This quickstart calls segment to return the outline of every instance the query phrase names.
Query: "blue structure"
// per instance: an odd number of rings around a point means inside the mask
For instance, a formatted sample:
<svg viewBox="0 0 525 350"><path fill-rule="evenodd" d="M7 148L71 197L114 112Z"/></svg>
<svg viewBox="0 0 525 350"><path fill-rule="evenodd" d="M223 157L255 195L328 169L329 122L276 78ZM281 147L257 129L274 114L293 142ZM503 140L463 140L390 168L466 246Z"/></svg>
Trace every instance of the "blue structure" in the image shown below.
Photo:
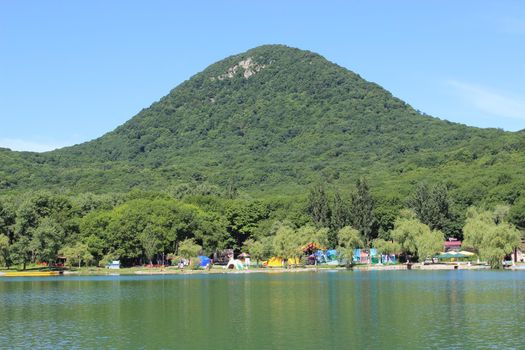
<svg viewBox="0 0 525 350"><path fill-rule="evenodd" d="M358 248L353 250L353 263L369 263L375 264L379 263L386 264L393 264L397 263L396 256L394 255L379 254L378 248L370 248L370 259L369 261L368 249L362 249ZM339 257L337 251L332 249L324 251L322 250L318 250L314 252L315 259L318 264L338 265L340 264Z"/></svg>
<svg viewBox="0 0 525 350"><path fill-rule="evenodd" d="M357 248L353 250L353 259L352 259L354 263L359 263L361 259L361 249Z"/></svg>
<svg viewBox="0 0 525 350"><path fill-rule="evenodd" d="M379 254L377 248L370 248L370 262L374 264L378 263L387 264L395 264L397 261L395 255ZM366 249L354 249L353 256L353 263L369 263L369 258L368 253Z"/></svg>
<svg viewBox="0 0 525 350"><path fill-rule="evenodd" d="M338 255L336 250L332 249L333 250L329 250L323 251L324 250L319 250L315 252L315 257L318 264L339 265Z"/></svg>
<svg viewBox="0 0 525 350"><path fill-rule="evenodd" d="M200 260L200 265L201 267L205 267L209 264L211 264L211 259L206 256L198 256L198 257Z"/></svg>

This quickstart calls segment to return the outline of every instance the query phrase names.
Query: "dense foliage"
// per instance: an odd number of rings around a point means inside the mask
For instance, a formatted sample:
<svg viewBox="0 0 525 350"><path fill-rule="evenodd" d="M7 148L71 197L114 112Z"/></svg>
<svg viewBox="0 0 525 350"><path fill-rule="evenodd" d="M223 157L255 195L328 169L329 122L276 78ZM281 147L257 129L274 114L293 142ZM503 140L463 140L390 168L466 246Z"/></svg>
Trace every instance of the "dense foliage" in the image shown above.
<svg viewBox="0 0 525 350"><path fill-rule="evenodd" d="M462 238L467 208L474 205L493 209L498 203L511 206L506 220L525 229L525 133L469 127L423 115L378 86L314 53L277 45L256 48L213 64L113 131L93 141L41 154L0 149L0 260L9 265L54 260L59 253L78 265L94 262L102 264L117 257L127 264L163 261L168 254L177 254L182 242L186 255L194 252L197 245L205 255L224 248L240 249L244 246L258 260L274 252L293 257L297 254L297 244L315 236L329 247L339 247L349 256L357 243L369 247L373 241L385 252L402 252L422 258L432 254L444 236ZM411 216L399 212L403 208L413 210Z"/></svg>
<svg viewBox="0 0 525 350"><path fill-rule="evenodd" d="M189 259L201 254L209 255L227 248L250 253L256 262L276 255L287 258L300 259L304 248L310 244L324 248L336 248L348 261L352 261L353 249L376 247L381 253L402 254L407 258L417 257L421 260L433 256L443 249L444 234L419 220L415 212L407 208L396 211L391 218L389 204L384 208L380 202L373 210L370 204L373 200L364 191L364 180L359 180L349 197L325 192L327 207L323 218L310 210L315 197L311 196L304 200L288 197L277 197L265 200L211 195L189 195L178 198L166 192L146 192L134 191L127 194L110 194L98 195L90 193L70 196L45 191L27 192L22 195L0 197L0 265L26 268L27 263L52 263L65 258L68 265L97 264L103 266L113 260L120 260L125 265L163 263L182 258ZM465 244L495 266L520 243L520 234L513 223L520 225L521 221L514 221L510 207L500 205L491 210L468 208L465 226L461 228L465 235ZM366 212L365 217L372 216L369 222L384 222L386 227L365 225L365 230L352 225L341 227L331 225L331 216L337 205L347 208L343 222L364 223L359 216ZM318 187L313 186L310 193L317 193ZM328 226L321 226L318 222L325 222ZM415 194L421 187L414 187ZM368 200L356 200L357 196Z"/></svg>
<svg viewBox="0 0 525 350"><path fill-rule="evenodd" d="M525 159L524 134L504 132L496 129L479 129L449 122L423 115L375 84L366 81L347 69L340 67L314 53L270 44L219 61L180 85L164 97L115 130L95 140L79 145L41 154L0 150L0 192L23 191L31 188L64 189L73 193L88 192L126 192L133 188L148 190L172 189L180 192L192 188L202 194L226 192L233 196L239 190L258 196L281 194L297 195L303 192L306 186L319 181L343 189L354 183L360 176L366 176L376 195L382 200L405 200L413 185L424 180L434 183L443 182L464 207L484 201L514 203L523 193Z"/></svg>
<svg viewBox="0 0 525 350"><path fill-rule="evenodd" d="M466 224L464 229L465 241L465 245L477 251L480 257L485 260L493 267L500 267L505 256L513 252L514 248L520 245L521 238L520 233L512 224L507 221L507 216L508 210L501 210L503 207L497 207L494 211L482 210L472 207L467 212Z"/></svg>

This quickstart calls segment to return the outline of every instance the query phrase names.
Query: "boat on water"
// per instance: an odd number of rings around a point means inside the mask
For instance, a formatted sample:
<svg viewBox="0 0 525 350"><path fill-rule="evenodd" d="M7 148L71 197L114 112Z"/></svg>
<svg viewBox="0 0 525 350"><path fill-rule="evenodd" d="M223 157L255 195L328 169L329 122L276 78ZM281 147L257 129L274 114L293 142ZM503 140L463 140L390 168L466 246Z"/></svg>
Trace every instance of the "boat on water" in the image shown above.
<svg viewBox="0 0 525 350"><path fill-rule="evenodd" d="M38 277L53 276L62 275L64 271L34 271L20 272L16 271L18 272L8 272L0 273L0 277Z"/></svg>

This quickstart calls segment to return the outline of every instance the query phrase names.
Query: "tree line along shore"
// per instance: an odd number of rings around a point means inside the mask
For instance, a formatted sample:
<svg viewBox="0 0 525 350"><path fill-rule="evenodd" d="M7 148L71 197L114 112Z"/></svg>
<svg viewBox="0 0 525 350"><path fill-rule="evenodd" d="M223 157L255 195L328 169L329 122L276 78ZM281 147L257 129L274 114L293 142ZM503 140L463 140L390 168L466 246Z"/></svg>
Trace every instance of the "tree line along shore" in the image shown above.
<svg viewBox="0 0 525 350"><path fill-rule="evenodd" d="M261 261L276 256L286 259L300 259L304 253L302 247L313 242L318 247L337 249L342 259L351 262L355 248L369 249L373 247L383 254L396 254L404 261L422 261L442 251L445 238L461 239L464 247L494 268L500 268L504 258L521 244L525 222L525 209L518 205L480 203L466 208L458 208L445 185L420 183L414 186L412 193L404 202L391 203L375 198L365 178L360 178L348 192L332 190L320 182L308 188L304 196L273 197L257 199L245 194L223 196L205 193L133 191L123 194L67 194L45 191L31 191L16 195L0 197L0 265L10 269L24 269L31 264L52 265L62 261L71 266L105 266L113 260L120 260L123 266L157 264L193 258L199 255L211 256L215 252L231 248L237 253L243 251L250 254L252 260Z"/></svg>

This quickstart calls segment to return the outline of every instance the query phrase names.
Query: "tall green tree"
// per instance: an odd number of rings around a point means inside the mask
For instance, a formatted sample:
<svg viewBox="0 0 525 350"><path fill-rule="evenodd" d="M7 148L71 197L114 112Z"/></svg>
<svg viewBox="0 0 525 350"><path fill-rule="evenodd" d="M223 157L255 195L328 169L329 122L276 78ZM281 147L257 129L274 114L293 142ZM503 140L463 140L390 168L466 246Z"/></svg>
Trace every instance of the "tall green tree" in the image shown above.
<svg viewBox="0 0 525 350"><path fill-rule="evenodd" d="M525 230L525 196L521 196L518 200L514 202L510 210L509 215L509 221L520 229Z"/></svg>
<svg viewBox="0 0 525 350"><path fill-rule="evenodd" d="M12 241L10 252L10 259L13 263L22 265L22 269L26 270L26 265L32 260L34 256L31 244L33 233L39 221L39 215L34 202L31 197L33 193L28 193L19 199L19 203L16 209L16 222L14 226Z"/></svg>
<svg viewBox="0 0 525 350"><path fill-rule="evenodd" d="M359 178L356 184L356 188L351 199L351 213L354 227L360 232L363 238L365 244L369 249L371 241L374 237L374 227L376 223L374 212L374 202L369 187L365 178Z"/></svg>
<svg viewBox="0 0 525 350"><path fill-rule="evenodd" d="M5 234L8 238L12 238L16 215L12 203L9 201L4 199L0 199L0 234Z"/></svg>
<svg viewBox="0 0 525 350"><path fill-rule="evenodd" d="M142 246L144 250L144 253L150 264L152 264L153 257L159 252L162 247L162 242L160 238L159 240L159 235L151 226L147 226L145 230L141 233L139 238L141 242Z"/></svg>
<svg viewBox="0 0 525 350"><path fill-rule="evenodd" d="M9 258L12 263L15 264L21 265L23 270L25 270L32 257L32 251L30 245L31 242L29 236L21 236L15 241L13 243L10 248L10 254Z"/></svg>
<svg viewBox="0 0 525 350"><path fill-rule="evenodd" d="M321 227L329 227L331 218L331 214L328 197L325 188L323 184L319 182L313 186L310 190L308 197L307 204L307 211L311 217L316 226Z"/></svg>
<svg viewBox="0 0 525 350"><path fill-rule="evenodd" d="M4 235L5 234L0 234L0 264L9 268L10 256L10 247L9 240L8 236Z"/></svg>
<svg viewBox="0 0 525 350"><path fill-rule="evenodd" d="M448 236L452 235L454 230L452 225L453 215L447 188L444 184L438 183L430 187L425 183L420 183L413 194L409 199L409 205L414 211L421 222L427 225L433 230L442 230L446 232Z"/></svg>
<svg viewBox="0 0 525 350"><path fill-rule="evenodd" d="M236 200L228 203L225 213L228 223L227 229L235 243L234 249L242 247L242 242L252 236L257 228L260 222L268 218L269 214L268 208L262 202L258 201Z"/></svg>
<svg viewBox="0 0 525 350"><path fill-rule="evenodd" d="M350 209L350 205L349 201L342 197L340 193L336 192L334 196L331 212L332 213L331 218L331 227L336 231L346 226L348 226L352 224Z"/></svg>
<svg viewBox="0 0 525 350"><path fill-rule="evenodd" d="M56 260L59 250L63 244L64 234L63 228L54 220L48 217L42 219L33 233L33 236L30 243L30 247L33 253L34 257L37 261L52 262Z"/></svg>
<svg viewBox="0 0 525 350"><path fill-rule="evenodd" d="M331 214L331 222L329 235L328 240L328 244L331 248L337 246L337 231L344 227L352 224L352 220L350 210L350 204L348 200L342 197L340 193L336 192L332 203Z"/></svg>
<svg viewBox="0 0 525 350"><path fill-rule="evenodd" d="M378 237L387 241L391 239L389 235L391 230L393 229L394 223L399 214L400 210L404 207L403 206L400 199L396 195L391 198L384 198L376 204L375 202L374 211L374 215L375 213L378 229Z"/></svg>

